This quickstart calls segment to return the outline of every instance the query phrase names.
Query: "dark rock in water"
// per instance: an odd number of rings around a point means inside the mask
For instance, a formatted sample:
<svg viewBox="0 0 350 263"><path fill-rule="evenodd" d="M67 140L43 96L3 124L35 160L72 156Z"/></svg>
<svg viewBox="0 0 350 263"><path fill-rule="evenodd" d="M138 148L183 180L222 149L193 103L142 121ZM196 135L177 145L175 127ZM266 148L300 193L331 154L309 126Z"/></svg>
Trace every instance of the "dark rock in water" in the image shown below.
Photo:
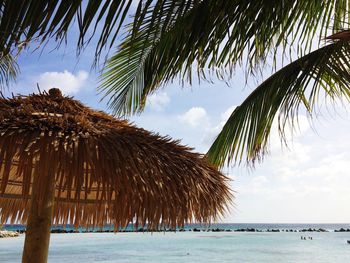
<svg viewBox="0 0 350 263"><path fill-rule="evenodd" d="M309 228L307 229L303 229L298 232L314 232L318 231L315 229Z"/></svg>
<svg viewBox="0 0 350 263"><path fill-rule="evenodd" d="M254 232L258 231L254 228L247 228L245 229L237 229L234 231L239 232Z"/></svg>
<svg viewBox="0 0 350 263"><path fill-rule="evenodd" d="M232 232L232 230L231 229L227 229L224 231L228 232Z"/></svg>
<svg viewBox="0 0 350 263"><path fill-rule="evenodd" d="M299 231L301 232L316 232L317 230L316 229L308 228L309 229L303 229Z"/></svg>
<svg viewBox="0 0 350 263"><path fill-rule="evenodd" d="M51 233L67 233L67 230L63 229L53 229L52 228Z"/></svg>
<svg viewBox="0 0 350 263"><path fill-rule="evenodd" d="M217 229L212 229L212 232L224 232L225 230L226 229L222 229L216 228Z"/></svg>
<svg viewBox="0 0 350 263"><path fill-rule="evenodd" d="M200 232L200 229L194 228L193 231L196 232Z"/></svg>

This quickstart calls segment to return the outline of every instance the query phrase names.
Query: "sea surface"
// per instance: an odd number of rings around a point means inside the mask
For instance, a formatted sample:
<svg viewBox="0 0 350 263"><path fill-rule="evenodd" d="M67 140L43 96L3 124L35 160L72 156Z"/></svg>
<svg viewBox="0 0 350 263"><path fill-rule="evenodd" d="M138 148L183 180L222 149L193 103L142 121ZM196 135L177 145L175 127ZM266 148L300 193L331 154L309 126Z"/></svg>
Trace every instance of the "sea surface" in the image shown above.
<svg viewBox="0 0 350 263"><path fill-rule="evenodd" d="M160 262L164 263L177 262L262 262L270 263L285 262L297 263L304 262L325 262L336 263L350 262L350 245L346 243L350 238L350 232L333 232L333 230L343 228L350 228L350 224L301 224L218 224L210 228L230 229L253 228L262 230L271 229L292 229L323 228L332 232L219 232L203 231L199 232L187 231L183 232L129 233L89 233L55 234L51 235L49 258L49 263L102 262ZM19 237L0 239L0 262L20 262L24 239L24 234ZM306 236L307 240L302 240L300 236ZM188 226L188 230L194 227ZM312 236L312 240L307 238Z"/></svg>

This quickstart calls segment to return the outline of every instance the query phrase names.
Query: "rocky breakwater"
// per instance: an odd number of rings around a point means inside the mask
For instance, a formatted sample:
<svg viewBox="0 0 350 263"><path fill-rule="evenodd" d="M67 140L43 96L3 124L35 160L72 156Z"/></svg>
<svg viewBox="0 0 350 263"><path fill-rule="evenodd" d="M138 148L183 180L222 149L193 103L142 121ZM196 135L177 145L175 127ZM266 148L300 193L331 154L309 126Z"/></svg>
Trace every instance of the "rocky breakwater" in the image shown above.
<svg viewBox="0 0 350 263"><path fill-rule="evenodd" d="M19 236L19 233L15 231L7 231L5 230L1 231L0 229L0 238L15 237Z"/></svg>
<svg viewBox="0 0 350 263"><path fill-rule="evenodd" d="M334 230L334 232L350 232L350 231L349 227L348 229L341 228L338 230Z"/></svg>

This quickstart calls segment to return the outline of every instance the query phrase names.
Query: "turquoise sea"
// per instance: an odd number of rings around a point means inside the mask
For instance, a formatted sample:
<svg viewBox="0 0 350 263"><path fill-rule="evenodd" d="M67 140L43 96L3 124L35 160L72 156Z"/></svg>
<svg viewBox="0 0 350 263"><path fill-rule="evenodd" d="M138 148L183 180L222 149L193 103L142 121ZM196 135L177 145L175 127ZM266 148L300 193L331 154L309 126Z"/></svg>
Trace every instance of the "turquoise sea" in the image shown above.
<svg viewBox="0 0 350 263"><path fill-rule="evenodd" d="M336 263L350 262L350 245L346 243L350 238L350 232L255 232L199 232L188 231L184 232L130 233L85 233L63 234L51 234L51 240L49 262L53 263L98 262L160 262L164 263L177 262L264 262L268 263L283 262L325 262ZM20 262L24 238L24 234L19 237L0 239L0 262ZM350 228L350 225L290 225L242 224L216 225L220 228L235 229L251 227L259 229L287 229L322 228L330 230L345 228ZM301 236L311 237L313 239L301 240Z"/></svg>

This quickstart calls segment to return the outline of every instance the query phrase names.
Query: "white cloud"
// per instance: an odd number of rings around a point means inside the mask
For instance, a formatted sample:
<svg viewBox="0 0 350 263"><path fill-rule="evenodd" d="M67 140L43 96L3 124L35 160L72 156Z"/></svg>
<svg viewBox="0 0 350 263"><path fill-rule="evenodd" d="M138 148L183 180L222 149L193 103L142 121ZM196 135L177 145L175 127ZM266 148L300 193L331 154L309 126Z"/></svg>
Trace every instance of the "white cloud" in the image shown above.
<svg viewBox="0 0 350 263"><path fill-rule="evenodd" d="M147 101L148 99L149 107L153 110L158 111L162 111L170 102L170 98L167 94L166 92L161 92L153 94L149 96L148 95Z"/></svg>
<svg viewBox="0 0 350 263"><path fill-rule="evenodd" d="M258 175L259 176L252 177L249 183L242 186L238 190L239 194L262 194L267 192L269 188L268 189L267 185L269 181L266 176Z"/></svg>
<svg viewBox="0 0 350 263"><path fill-rule="evenodd" d="M62 72L46 72L39 75L37 83L38 83L41 90L47 90L54 87L61 90L63 94L76 94L83 86L88 77L88 73L85 71L79 71L76 75L66 70Z"/></svg>
<svg viewBox="0 0 350 263"><path fill-rule="evenodd" d="M272 145L270 155L266 156L264 162L256 166L249 176L236 176L234 188L237 192L237 198L236 202L239 212L226 221L232 220L252 222L257 218L262 222L348 222L350 218L350 210L346 208L350 200L350 193L348 189L350 178L349 167L350 151L350 142L347 138L350 127L349 120L338 118L325 123L321 126L318 122L314 124L316 132L310 128L306 117L301 116L300 133L294 135L293 143L289 143L290 149L282 149L276 138Z"/></svg>
<svg viewBox="0 0 350 263"><path fill-rule="evenodd" d="M193 107L183 114L179 116L180 121L190 125L190 126L195 127L199 126L201 124L207 124L208 122L208 118L207 113L205 109L201 107Z"/></svg>

